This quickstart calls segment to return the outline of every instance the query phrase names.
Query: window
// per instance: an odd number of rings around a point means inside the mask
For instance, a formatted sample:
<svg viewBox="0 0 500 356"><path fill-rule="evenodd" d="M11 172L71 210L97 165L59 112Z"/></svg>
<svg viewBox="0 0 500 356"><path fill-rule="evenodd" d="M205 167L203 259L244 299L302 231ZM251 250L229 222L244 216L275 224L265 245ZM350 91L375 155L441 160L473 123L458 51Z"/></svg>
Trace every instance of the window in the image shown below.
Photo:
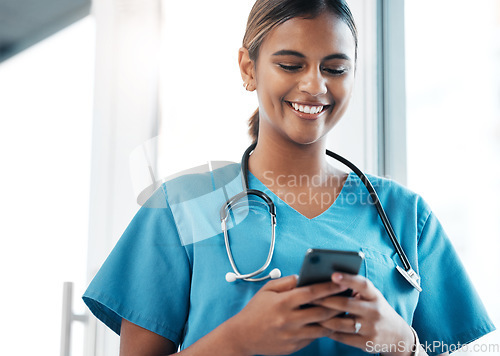
<svg viewBox="0 0 500 356"><path fill-rule="evenodd" d="M500 306L497 302L500 289L500 280L496 274L500 269L498 254L500 247L500 100L500 1L483 1L472 4L467 1L448 0L444 1L421 0L406 2L406 50L408 185L427 200L442 222L467 269L494 323L498 326L500 319ZM500 344L500 335L495 332L478 342L482 345L490 343Z"/></svg>
<svg viewBox="0 0 500 356"><path fill-rule="evenodd" d="M183 170L206 163L210 160L221 160L239 162L242 154L250 142L247 125L247 120L258 106L256 92L245 92L239 70L237 52L241 45L249 12L255 0L244 1L222 0L211 2L201 1L195 3L169 2L163 3L161 74L160 90L161 126L159 138L146 146L159 146L157 177L164 178ZM361 168L371 173L377 173L376 92L376 35L376 4L366 4L360 1L354 0L348 2L357 24L359 35L359 43L355 90L347 113L333 130L328 140L328 147L343 155ZM189 12L190 22L177 15Z"/></svg>
<svg viewBox="0 0 500 356"><path fill-rule="evenodd" d="M0 234L2 238L2 256L0 260L3 284L0 302L4 307L1 319L9 330L0 345L0 355L19 355L21 349L54 355L59 353L61 328L62 293L64 281L75 281L74 304L76 314L85 311L80 297L86 285L86 271L89 203L94 53L94 22L88 17L0 64L0 143L3 173L0 177L2 200ZM83 326L79 323L74 323L73 355L82 355Z"/></svg>

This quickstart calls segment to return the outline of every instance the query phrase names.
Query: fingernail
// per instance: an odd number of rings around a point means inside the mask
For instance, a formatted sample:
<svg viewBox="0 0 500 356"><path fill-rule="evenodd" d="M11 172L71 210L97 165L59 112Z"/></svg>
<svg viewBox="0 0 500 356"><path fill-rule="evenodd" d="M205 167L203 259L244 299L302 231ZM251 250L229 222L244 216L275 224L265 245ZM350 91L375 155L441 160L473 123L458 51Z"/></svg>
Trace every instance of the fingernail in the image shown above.
<svg viewBox="0 0 500 356"><path fill-rule="evenodd" d="M343 275L339 273L334 273L332 277L333 281L337 282L341 282L343 278Z"/></svg>

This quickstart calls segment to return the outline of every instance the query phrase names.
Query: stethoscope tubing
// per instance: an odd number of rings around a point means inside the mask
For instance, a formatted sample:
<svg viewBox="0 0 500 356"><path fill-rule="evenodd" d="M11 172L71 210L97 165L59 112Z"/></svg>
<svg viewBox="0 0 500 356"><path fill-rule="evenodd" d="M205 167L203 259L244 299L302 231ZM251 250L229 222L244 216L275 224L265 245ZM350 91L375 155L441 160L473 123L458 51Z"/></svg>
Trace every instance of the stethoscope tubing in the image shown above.
<svg viewBox="0 0 500 356"><path fill-rule="evenodd" d="M275 233L276 219L275 206L271 199L261 191L251 189L247 189L237 194L227 201L220 209L221 225L223 231L226 250L230 263L238 279L250 280L255 282L264 280L268 278L268 276L257 278L251 278L263 272L270 264L274 252L275 242ZM234 260L230 246L227 225L227 217L228 219L230 209L237 206L241 199L250 195L254 195L259 197L264 200L267 204L271 218L272 237L268 254L265 262L259 269L254 272L246 274L241 274L238 269Z"/></svg>
<svg viewBox="0 0 500 356"><path fill-rule="evenodd" d="M391 241L404 267L405 271L409 271L411 267L410 263L407 257L398 240L391 224L380 202L378 195L375 190L371 183L361 170L349 161L341 156L327 149L326 152L327 155L339 161L351 169L360 179L363 183L367 189L374 204Z"/></svg>
<svg viewBox="0 0 500 356"><path fill-rule="evenodd" d="M276 213L274 204L267 194L259 190L249 189L248 178L249 169L248 164L249 156L256 146L258 142L255 142L246 149L243 155L241 163L241 177L244 190L226 201L220 210L221 225L224 235L226 249L229 260L234 272L234 279L242 279L248 281L259 281L275 277L271 277L272 273L266 276L258 278L251 278L261 273L269 266L274 252L275 238ZM237 206L241 199L249 195L254 195L259 197L265 201L268 206L271 216L272 234L269 252L266 261L263 266L254 272L246 274L241 274L237 268L231 251L227 229L227 219L232 208ZM343 157L327 149L326 154L342 163L351 169L359 178L365 186L377 210L378 214L397 253L403 265L404 269L396 265L396 268L408 282L420 292L422 290L420 286L420 278L417 273L413 270L409 261L397 238L393 228L380 202L378 195L370 181L359 168Z"/></svg>

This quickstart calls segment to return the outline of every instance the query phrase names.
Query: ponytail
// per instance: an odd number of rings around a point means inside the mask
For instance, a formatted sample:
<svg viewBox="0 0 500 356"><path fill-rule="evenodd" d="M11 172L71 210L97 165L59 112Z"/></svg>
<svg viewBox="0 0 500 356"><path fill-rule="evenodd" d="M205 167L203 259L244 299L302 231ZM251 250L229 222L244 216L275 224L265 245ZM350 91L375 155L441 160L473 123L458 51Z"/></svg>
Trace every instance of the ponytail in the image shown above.
<svg viewBox="0 0 500 356"><path fill-rule="evenodd" d="M259 129L259 109L257 108L248 121L249 127L249 131L248 131L253 143L257 142L258 135Z"/></svg>

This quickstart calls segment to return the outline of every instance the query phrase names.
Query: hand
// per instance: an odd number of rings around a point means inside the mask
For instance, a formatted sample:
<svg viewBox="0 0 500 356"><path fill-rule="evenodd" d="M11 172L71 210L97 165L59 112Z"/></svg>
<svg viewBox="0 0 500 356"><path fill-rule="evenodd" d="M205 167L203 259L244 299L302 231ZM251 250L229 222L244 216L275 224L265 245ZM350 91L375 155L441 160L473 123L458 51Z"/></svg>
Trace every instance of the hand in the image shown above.
<svg viewBox="0 0 500 356"><path fill-rule="evenodd" d="M306 346L314 340L331 334L331 329L317 324L330 320L341 312L330 307L317 306L301 309L300 306L311 302L343 291L347 289L331 282L322 283L304 287L296 288L297 276L289 276L266 283L254 296L240 313L228 320L228 329L238 341L242 355L252 355L257 354L270 355L282 355L292 353Z"/></svg>
<svg viewBox="0 0 500 356"><path fill-rule="evenodd" d="M354 346L368 352L370 345L391 346L398 352L388 353L383 355L411 355L414 339L413 334L409 326L405 321L389 304L378 289L364 276L335 273L331 276L334 284L345 289L349 288L353 290L353 297L332 296L315 301L313 304L329 308L335 311L344 311L349 313L347 318L334 318L318 323L322 326L331 330L330 338L348 345ZM355 327L357 322L361 326L356 334Z"/></svg>

